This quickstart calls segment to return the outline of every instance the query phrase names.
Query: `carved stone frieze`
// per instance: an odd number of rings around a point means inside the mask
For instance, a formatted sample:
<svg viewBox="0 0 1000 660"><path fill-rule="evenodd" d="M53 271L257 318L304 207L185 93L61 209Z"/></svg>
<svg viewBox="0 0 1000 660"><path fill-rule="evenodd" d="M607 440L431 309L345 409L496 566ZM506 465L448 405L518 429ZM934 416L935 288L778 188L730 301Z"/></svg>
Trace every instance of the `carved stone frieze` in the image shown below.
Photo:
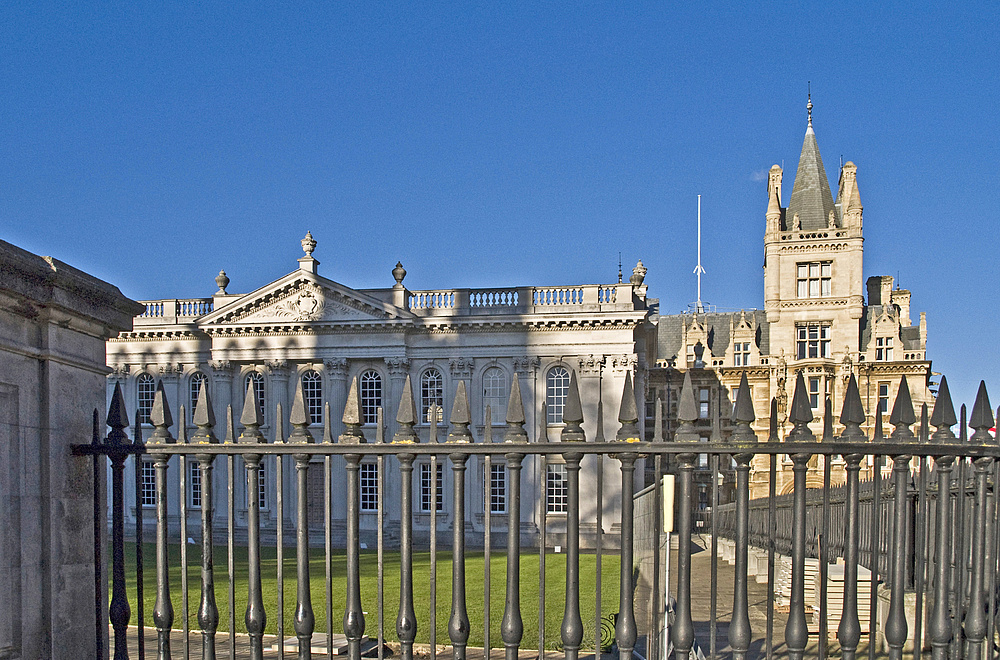
<svg viewBox="0 0 1000 660"><path fill-rule="evenodd" d="M158 369L161 377L175 376L183 373L183 365L177 363L158 364Z"/></svg>
<svg viewBox="0 0 1000 660"><path fill-rule="evenodd" d="M458 357L460 358L453 358L449 360L449 365L452 376L458 378L466 378L471 377L474 366L474 359L472 358Z"/></svg>
<svg viewBox="0 0 1000 660"><path fill-rule="evenodd" d="M390 376L394 376L401 377L406 375L409 370L410 362L408 358L402 357L388 357L384 359Z"/></svg>
<svg viewBox="0 0 1000 660"><path fill-rule="evenodd" d="M611 358L611 364L613 369L618 372L634 369L638 363L637 357L634 355L627 354L625 355L616 355Z"/></svg>
<svg viewBox="0 0 1000 660"><path fill-rule="evenodd" d="M110 366L111 372L108 377L110 378L118 380L123 380L130 374L131 366L126 363L117 363Z"/></svg>
<svg viewBox="0 0 1000 660"><path fill-rule="evenodd" d="M537 370L540 364L540 358L527 356L513 358L513 365L515 373L528 375Z"/></svg>
<svg viewBox="0 0 1000 660"><path fill-rule="evenodd" d="M602 354L601 356L591 355L579 358L579 372L583 375L599 375L605 362L605 358Z"/></svg>
<svg viewBox="0 0 1000 660"><path fill-rule="evenodd" d="M231 375L233 371L233 367L231 362L227 360L211 360L207 363L217 377L227 377Z"/></svg>
<svg viewBox="0 0 1000 660"><path fill-rule="evenodd" d="M346 377L348 364L346 358L339 357L337 358L326 358L323 363L326 371L329 375L337 377Z"/></svg>

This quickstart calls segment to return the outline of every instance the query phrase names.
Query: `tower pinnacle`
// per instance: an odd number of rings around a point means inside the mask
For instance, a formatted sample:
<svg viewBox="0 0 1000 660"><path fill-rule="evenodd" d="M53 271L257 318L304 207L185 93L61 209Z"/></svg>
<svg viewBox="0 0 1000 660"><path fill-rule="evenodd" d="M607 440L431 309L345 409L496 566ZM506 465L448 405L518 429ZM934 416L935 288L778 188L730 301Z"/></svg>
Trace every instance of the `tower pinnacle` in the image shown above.
<svg viewBox="0 0 1000 660"><path fill-rule="evenodd" d="M807 98L807 104L808 128L812 129L812 111L813 105L811 101L811 82L807 83L808 87Z"/></svg>

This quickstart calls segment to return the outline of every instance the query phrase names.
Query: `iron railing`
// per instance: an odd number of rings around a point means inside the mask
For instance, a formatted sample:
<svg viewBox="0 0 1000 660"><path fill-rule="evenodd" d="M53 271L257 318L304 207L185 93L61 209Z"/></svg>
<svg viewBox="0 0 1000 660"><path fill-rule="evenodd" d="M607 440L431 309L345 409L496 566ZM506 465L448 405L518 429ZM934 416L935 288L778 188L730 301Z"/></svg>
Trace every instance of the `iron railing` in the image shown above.
<svg viewBox="0 0 1000 660"><path fill-rule="evenodd" d="M273 443L264 437L253 389L248 388L238 431L231 409L226 413L226 440L218 441L208 388L202 388L194 416L195 434L174 439L162 384L158 386L151 417L155 432L144 444L139 425L130 441L121 390L116 386L108 416L111 434L75 451L112 459L112 594L109 612L116 658L126 658L131 611L126 596L123 477L127 456L145 454L154 460L156 483L156 597L152 617L157 633L157 658L190 657L187 571L183 569L180 598L170 585L169 471L179 467L181 564L187 567L186 461L196 461L202 490L200 602L197 613L204 659L216 658L220 619L215 593L213 468L224 458L227 477L228 657L236 658L235 633L247 633L251 659L265 657L264 633L268 616L277 616L277 657L285 657L284 525L276 526L277 598L265 603L261 577L260 472L263 461L278 462L275 502L282 521L285 489L295 496L296 591L293 622L298 658L310 658L316 623L310 577L309 463L323 460L326 657L333 657L332 538L333 457L342 457L346 467L346 587L342 627L350 660L361 658L362 640L371 623L361 605L360 466L365 458L378 461L376 654L383 657L386 624L384 502L385 470L399 471L399 600L395 636L404 660L413 658L418 618L414 605L413 466L422 457L452 468L452 582L448 636L454 660L465 660L472 625L483 628L486 658L495 645L490 636L490 555L506 552L505 605L499 624L505 660L516 660L523 641L520 563L528 548L522 545L522 465L535 462L544 481L547 461L557 457L566 464L565 599L557 644L546 644L545 556L549 551L545 505L539 507L539 655L556 645L567 660L576 660L581 651L602 653L601 558L617 554L620 568L614 642L621 660L630 660L639 642L642 657L687 660L697 642L714 657L728 651L734 659L781 654L799 660L809 648L822 660L830 653L825 627L811 646L806 618L805 575L807 554L820 559L819 620L826 622L828 564L837 556L843 557L843 606L837 633L840 656L853 660L863 644L857 594L884 582L888 603L883 621L872 615L867 643L869 659L882 639L891 659L901 658L909 638L906 590L916 590L917 627L912 655L921 656L925 590L929 598L927 625L933 658L993 658L1000 541L995 487L1000 449L989 432L994 420L983 385L969 419L973 435L951 433L957 421L944 378L933 413L925 415L917 435L909 427L917 422L904 377L889 422L896 428L885 438L879 414L874 439L864 435L865 412L853 376L846 391L839 436L828 413L821 438L808 429L813 417L800 373L787 420L793 427L784 441L778 435L777 403L772 401L769 439L760 443L750 426L755 416L744 376L732 412L733 430L728 438L702 444L694 426L699 414L688 374L678 402L678 426L670 442L663 440L660 405L653 442L640 442L631 377L625 378L616 439L586 441L576 378L571 379L560 442L529 439L517 380L511 389L503 441L495 443L488 420L481 441L474 439L464 382L458 386L447 438L438 443L437 414L431 414L431 443L419 443L414 427L418 422L410 381L406 382L396 418L400 428L388 442L378 424L375 438L365 438L357 382L352 383L343 417L346 431L334 440L327 403L323 438L315 441L300 384L289 417L292 430L286 437L279 408ZM676 467L674 530L678 545L667 599L667 559L656 544L642 622L635 619L635 570L638 565L633 539L633 497L637 462L652 459L656 485L668 464ZM464 560L471 527L466 511L468 483L488 498L492 460L507 462L509 500L505 516L484 508L483 546L486 553L482 619L470 617ZM735 501L729 508L718 503L719 478L712 479L711 581L692 580L693 473L701 453L709 453L714 477L731 464L735 473ZM596 501L596 584L580 585L580 466L597 460ZM235 621L236 472L241 460L246 473L246 610L242 627ZM748 558L752 544L767 551L767 623L764 631L752 631L748 599ZM620 534L603 533L604 463L618 464L620 479ZM717 547L730 540L735 568L730 620L719 622ZM783 648L774 640L776 569L780 553L787 553L790 574ZM436 615L437 506L430 506L430 653L437 658ZM757 455L769 456L771 497L764 503L749 500L751 461ZM886 456L894 466L884 488L880 469L864 497L858 476L865 457L873 465ZM782 500L775 496L777 461L789 454L794 470L794 493ZM694 624L692 602L703 597L695 588L710 590L708 630ZM806 477L813 456L823 457L824 490L807 492ZM583 622L581 597L596 586L596 618ZM846 463L846 485L833 489L830 465L835 456ZM173 656L174 602L180 600L181 650ZM293 461L297 482L287 490L281 482L283 464ZM142 584L142 519L137 521L137 582ZM470 476L467 463L475 457L485 463L484 482ZM146 625L139 592L137 610L140 658ZM493 528L506 532L506 548L494 548ZM874 576L867 584L859 579L858 567L867 563ZM585 628L593 624L593 649L583 649ZM674 601L670 631L662 630L669 601ZM109 623L97 605L99 640ZM717 641L720 622L728 625L727 645ZM651 495L666 502L671 494L653 487ZM654 539L665 533L654 515ZM953 534L957 520L968 534ZM928 478L938 481L936 492L926 486ZM925 522L933 506L933 525Z"/></svg>

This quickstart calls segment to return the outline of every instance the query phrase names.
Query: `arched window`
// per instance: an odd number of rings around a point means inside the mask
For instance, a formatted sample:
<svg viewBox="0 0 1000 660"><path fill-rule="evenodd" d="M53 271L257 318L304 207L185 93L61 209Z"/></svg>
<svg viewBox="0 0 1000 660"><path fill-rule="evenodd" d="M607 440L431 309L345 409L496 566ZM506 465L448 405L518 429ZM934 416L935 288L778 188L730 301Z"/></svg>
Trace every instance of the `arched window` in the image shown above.
<svg viewBox="0 0 1000 660"><path fill-rule="evenodd" d="M361 374L359 381L362 415L364 424L375 424L377 421L377 412L378 408L382 407L382 379L378 372L371 370L367 370Z"/></svg>
<svg viewBox="0 0 1000 660"><path fill-rule="evenodd" d="M264 384L264 378L262 374L253 370L247 374L244 383L244 394L252 383L254 395L257 400L260 417L263 425L265 418L266 406Z"/></svg>
<svg viewBox="0 0 1000 660"><path fill-rule="evenodd" d="M150 416L153 405L155 394L155 382L153 376L146 373L141 373L137 379L137 396L138 422L146 424L150 424Z"/></svg>
<svg viewBox="0 0 1000 660"><path fill-rule="evenodd" d="M548 371L546 382L547 424L558 424L563 422L563 412L569 388L570 378L569 370L561 366L557 366Z"/></svg>
<svg viewBox="0 0 1000 660"><path fill-rule="evenodd" d="M483 373L483 396L484 424L485 422L485 411L487 404L490 408L492 425L504 424L506 417L506 408L509 396L507 385L507 375L503 370L497 367L490 367Z"/></svg>
<svg viewBox="0 0 1000 660"><path fill-rule="evenodd" d="M190 407L189 407L192 423L194 418L195 412L202 387L204 387L207 381L207 378L203 372L196 372L190 377L189 398Z"/></svg>
<svg viewBox="0 0 1000 660"><path fill-rule="evenodd" d="M323 424L322 378L318 372L314 370L308 370L302 374L302 386L305 403L312 423L317 424Z"/></svg>
<svg viewBox="0 0 1000 660"><path fill-rule="evenodd" d="M420 403L421 421L425 423L430 423L431 419L430 414L430 408L433 404L437 406L437 416L440 423L443 419L444 389L443 378L439 370L432 368L427 370L421 375L420 384Z"/></svg>

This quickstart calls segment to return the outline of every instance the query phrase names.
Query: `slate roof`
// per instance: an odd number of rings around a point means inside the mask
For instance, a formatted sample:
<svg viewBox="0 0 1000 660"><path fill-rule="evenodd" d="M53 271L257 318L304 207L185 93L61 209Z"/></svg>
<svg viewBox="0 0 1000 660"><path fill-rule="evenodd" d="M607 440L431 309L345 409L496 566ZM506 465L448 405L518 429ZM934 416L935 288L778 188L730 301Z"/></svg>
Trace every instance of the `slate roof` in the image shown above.
<svg viewBox="0 0 1000 660"><path fill-rule="evenodd" d="M660 315L657 333L657 359L669 359L682 356L685 348L681 345L684 324L691 324L692 313ZM709 348L716 357L722 356L731 343L730 331L732 320L739 321L740 312L698 314L699 322L705 325L709 333ZM769 354L769 325L765 319L764 310L747 310L746 313L748 320L752 320L757 329L757 340L761 354Z"/></svg>
<svg viewBox="0 0 1000 660"><path fill-rule="evenodd" d="M835 211L834 201L818 147L814 131L811 122L807 129L794 182L791 198L783 219L785 230L793 230L795 214L799 215L800 227L803 230L827 229L829 213L834 212L835 222L839 224L840 219Z"/></svg>
<svg viewBox="0 0 1000 660"><path fill-rule="evenodd" d="M866 307L861 321L860 334L860 351L867 351L871 343L873 330L876 319L883 314L884 305L871 305ZM920 350L920 327L916 326L901 326L899 334L902 350L906 351L915 350ZM892 317L896 319L896 312L894 307L890 306L889 312Z"/></svg>

